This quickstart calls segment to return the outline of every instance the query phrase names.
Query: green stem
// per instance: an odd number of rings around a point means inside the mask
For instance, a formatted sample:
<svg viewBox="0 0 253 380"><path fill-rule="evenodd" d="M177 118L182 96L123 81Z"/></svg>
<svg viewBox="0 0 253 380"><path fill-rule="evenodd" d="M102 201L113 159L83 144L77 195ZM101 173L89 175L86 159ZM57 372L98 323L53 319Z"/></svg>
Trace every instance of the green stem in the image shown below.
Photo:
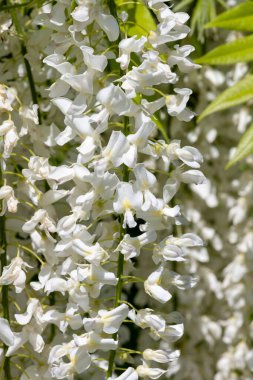
<svg viewBox="0 0 253 380"><path fill-rule="evenodd" d="M115 302L114 305L115 308L121 304L121 297L124 280L123 274L124 272L124 255L121 253L119 253L117 268L117 274L118 282L116 288ZM109 354L109 361L107 374L107 378L111 377L113 372L114 365L116 353L116 350L111 350ZM128 168L124 165L123 170L123 181L128 183L129 179L129 172ZM129 119L128 117L124 117L124 134L127 135L129 134ZM120 221L121 222L120 239L121 240L123 239L125 232L125 230L123 226L123 220L124 218L122 214L121 216ZM118 337L118 333L116 333L112 336L115 341Z"/></svg>
<svg viewBox="0 0 253 380"><path fill-rule="evenodd" d="M39 105L38 100L35 84L31 67L29 62L26 57L27 51L26 47L22 39L23 35L23 32L18 19L15 9L10 10L12 20L20 40L21 50L21 54L22 54L26 70L29 84L30 88L31 95L33 103ZM39 124L41 124L41 116L39 108L38 109L38 114Z"/></svg>
<svg viewBox="0 0 253 380"><path fill-rule="evenodd" d="M173 296L171 304L172 307L172 311L174 311L178 309L179 304L179 300L177 290L176 290ZM172 229L172 234L175 238L176 237L180 236L180 232L179 229L180 227L175 224L173 224ZM177 266L178 266L176 261L172 261L172 271L177 272ZM175 207L177 203L174 197L173 197L170 204L172 206L170 207ZM167 133L168 142L170 138L171 139L173 140L173 139L170 132L170 137ZM167 173L170 175L172 172ZM168 128L168 132L170 130L172 130Z"/></svg>
<svg viewBox="0 0 253 380"><path fill-rule="evenodd" d="M32 5L32 3L36 0L32 0L21 4L7 5L1 6L0 8L0 12L9 11L9 10L23 7L27 6Z"/></svg>
<svg viewBox="0 0 253 380"><path fill-rule="evenodd" d="M7 266L7 246L5 226L5 215L1 215L3 216L0 216L0 247L1 251L0 258L0 262L1 266L0 275L2 275L4 266ZM8 285L3 285L2 288L2 299L1 299L3 311L3 317L10 322L9 304L8 293ZM6 356L6 352L8 348L5 344L3 345L4 351L4 367L5 379L7 380L11 380L10 362L10 358ZM2 171L0 167L0 185L3 186L3 185Z"/></svg>
<svg viewBox="0 0 253 380"><path fill-rule="evenodd" d="M50 325L50 331L49 342L50 344L53 340L55 336L56 330L56 326L53 324ZM49 305L51 306L55 305L55 294L53 291L51 294L50 292L49 299Z"/></svg>
<svg viewBox="0 0 253 380"><path fill-rule="evenodd" d="M52 323L51 322L50 328L50 332L49 339L48 343L51 343L54 339L56 332L56 326ZM53 291L49 296L49 304L50 306L54 306L56 301L55 297L55 293ZM44 189L46 193L50 188L46 180L44 183ZM43 262L42 266L44 264Z"/></svg>
<svg viewBox="0 0 253 380"><path fill-rule="evenodd" d="M116 308L120 303L123 284L123 280L122 278L124 267L124 255L121 253L119 253L117 270L117 274L118 282L116 288L116 294L114 306ZM116 354L116 350L111 350L109 354L109 361L107 374L107 378L111 377L113 372L114 363ZM123 239L125 231L122 225L123 223L123 217L121 217L121 228L120 235L121 239ZM111 337L115 340L117 340L118 334L116 333Z"/></svg>
<svg viewBox="0 0 253 380"><path fill-rule="evenodd" d="M116 8L117 10L116 5L114 0L108 0L108 4L110 11L110 12L117 20L117 13Z"/></svg>
<svg viewBox="0 0 253 380"><path fill-rule="evenodd" d="M116 293L114 306L116 307L120 305L121 301L121 296L123 285L123 281L124 281L122 277L124 272L124 255L121 253L119 253L117 269L117 274L118 282L116 288ZM111 377L113 372L115 359L116 355L116 350L111 350L109 354L109 361L107 374L107 378ZM108 5L111 13L117 21L117 9L116 4L114 0L108 0ZM123 181L128 183L129 179L129 169L123 164ZM125 116L124 119L124 128L123 132L125 135L129 135L129 118ZM121 225L120 236L120 240L122 240L124 236L125 232L123 225L123 214L120 219ZM118 334L116 333L112 336L115 341L118 337ZM117 43L118 45L120 41L120 34ZM120 70L120 77L122 74L122 70Z"/></svg>
<svg viewBox="0 0 253 380"><path fill-rule="evenodd" d="M178 295L176 290L173 296L171 304L172 306L172 311L174 311L178 309ZM177 225L173 224L172 229L172 235L175 237L179 236L178 232ZM172 261L172 271L177 272L177 263L176 261ZM171 201L171 207L174 207L176 204L175 199L174 201L174 197Z"/></svg>

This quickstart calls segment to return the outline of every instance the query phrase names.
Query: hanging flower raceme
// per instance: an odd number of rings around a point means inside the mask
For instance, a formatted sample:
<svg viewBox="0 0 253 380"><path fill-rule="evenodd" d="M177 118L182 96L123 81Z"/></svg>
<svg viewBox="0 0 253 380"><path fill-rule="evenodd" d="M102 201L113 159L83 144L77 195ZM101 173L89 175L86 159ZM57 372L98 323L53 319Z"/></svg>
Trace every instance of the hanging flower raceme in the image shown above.
<svg viewBox="0 0 253 380"><path fill-rule="evenodd" d="M204 242L194 233L179 234L179 227L186 222L178 201L177 194L181 184L201 184L206 179L199 169L203 159L197 149L169 139L169 116L188 122L195 114L186 107L192 90L175 86L179 78L176 66L184 73L197 67L187 58L192 48L188 46L179 48L175 41L183 39L189 32L186 22L189 16L184 13L173 13L165 1L148 1L143 8L156 20L156 29L148 34L131 34L131 14L121 13L121 7L113 2L61 0L42 6L32 23L42 26L42 34L47 33L48 43L39 51L43 63L41 70L50 84L47 93L51 101L43 105L43 111L55 115L51 125L51 116L45 117L45 134L36 140L36 106L21 109L22 127L20 134L11 120L5 120L0 131L3 137L3 158L8 158L18 142L18 138L29 136L29 145L36 148L29 158L18 174L21 178L20 191L30 209L23 217L21 237L29 242L22 245L15 257L3 267L0 283L24 295L18 312L13 313L16 328L12 331L7 318L0 322L6 326L6 334L0 334L0 338L4 342L7 360L32 352L31 358L24 359L24 371L21 378L73 379L82 374L93 379L157 379L173 372L180 353L172 346L184 333L183 317L172 308L175 289L186 291L196 285L198 278L188 273L178 272L174 264L186 261L190 251L198 249ZM0 189L3 206L2 212L17 212L19 198L7 182ZM9 93L2 100L3 108L10 112L15 98ZM33 256L32 265L23 258L23 251Z"/></svg>

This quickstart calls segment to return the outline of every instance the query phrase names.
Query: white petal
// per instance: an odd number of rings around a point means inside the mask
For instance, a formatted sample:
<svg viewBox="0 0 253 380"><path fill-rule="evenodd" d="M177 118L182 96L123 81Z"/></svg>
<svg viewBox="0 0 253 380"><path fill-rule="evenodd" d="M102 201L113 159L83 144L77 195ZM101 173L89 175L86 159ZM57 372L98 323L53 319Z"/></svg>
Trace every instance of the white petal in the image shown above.
<svg viewBox="0 0 253 380"><path fill-rule="evenodd" d="M42 352L43 349L45 344L43 339L41 335L37 333L34 332L29 335L29 341L33 347L35 351L39 353Z"/></svg>
<svg viewBox="0 0 253 380"><path fill-rule="evenodd" d="M74 357L75 361L75 369L78 374L80 374L89 368L91 364L91 358L86 348L84 347L79 347L76 352ZM72 357L72 352L70 355L71 359Z"/></svg>
<svg viewBox="0 0 253 380"><path fill-rule="evenodd" d="M176 193L178 189L179 185L177 181L173 179L169 179L166 183L163 189L163 198L166 203L167 203L173 198Z"/></svg>
<svg viewBox="0 0 253 380"><path fill-rule="evenodd" d="M181 174L179 178L180 178L181 181L187 184L194 184L199 185L197 184L202 184L206 183L206 178L202 172L198 170L188 170Z"/></svg>
<svg viewBox="0 0 253 380"><path fill-rule="evenodd" d="M10 328L9 322L5 319L4 318L0 318L0 340L4 342L4 344L10 346L14 344L14 335Z"/></svg>
<svg viewBox="0 0 253 380"><path fill-rule="evenodd" d="M11 355L16 351L27 341L27 337L25 333L21 332L22 333L14 333L14 341L12 345L10 346L9 347L7 351L6 356L10 356Z"/></svg>
<svg viewBox="0 0 253 380"><path fill-rule="evenodd" d="M101 13L99 14L98 15L97 20L96 20L99 25L104 31L107 35L109 40L112 41L116 41L119 35L119 28L118 24L116 20L112 15L108 15Z"/></svg>
<svg viewBox="0 0 253 380"><path fill-rule="evenodd" d="M39 302L37 299L31 299L29 302L26 312L23 314L15 314L15 318L20 325L25 325L29 323L30 322L35 310L36 309Z"/></svg>
<svg viewBox="0 0 253 380"><path fill-rule="evenodd" d="M43 194L43 195L40 200L40 205L43 207L45 207L54 203L66 196L69 192L66 190L50 190Z"/></svg>
<svg viewBox="0 0 253 380"><path fill-rule="evenodd" d="M115 378L110 377L108 380L138 380L138 375L134 368L130 367L119 376Z"/></svg>

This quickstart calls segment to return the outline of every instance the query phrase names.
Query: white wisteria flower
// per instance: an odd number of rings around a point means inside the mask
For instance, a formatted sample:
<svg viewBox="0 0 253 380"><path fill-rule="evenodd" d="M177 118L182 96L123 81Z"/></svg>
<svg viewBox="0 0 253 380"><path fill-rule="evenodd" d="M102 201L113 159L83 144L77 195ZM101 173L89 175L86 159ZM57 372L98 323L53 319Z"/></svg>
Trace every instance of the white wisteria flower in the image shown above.
<svg viewBox="0 0 253 380"><path fill-rule="evenodd" d="M17 257L13 259L12 259L10 264L4 267L2 273L0 277L0 284L3 285L8 285L12 284L15 286L15 290L17 293L21 293L25 286L26 276L25 268L33 268L28 263L24 262L22 258L21 257Z"/></svg>
<svg viewBox="0 0 253 380"><path fill-rule="evenodd" d="M16 213L17 211L17 206L19 202L16 197L15 197L13 188L11 186L5 185L7 186L2 186L0 189L0 198L2 201L2 208L1 215L5 214L7 210L12 213Z"/></svg>
<svg viewBox="0 0 253 380"><path fill-rule="evenodd" d="M185 75L199 66L190 61L191 46L178 44L191 30L186 24L189 16L182 12L174 13L167 1L151 0L138 4L152 22L152 30L146 30L146 25L134 25L132 4L91 0L57 0L35 7L32 3L15 19L11 10L12 26L4 20L4 56L0 63L4 82L17 84L14 91L4 85L0 85L0 128L2 156L0 177L1 223L1 268L0 281L3 291L0 321L0 339L7 359L0 358L4 375L8 380L60 379L72 380L76 378L133 380L163 378L171 375L178 365L179 350L174 349L173 344L183 336L184 326L181 315L175 311L178 296L183 297L198 282L198 273L192 271L195 255L200 257L203 240L191 231L194 220L187 226L186 219L188 210L184 203L184 189L205 182L201 167L203 157L198 149L173 138L173 122L190 121L196 114L186 106L193 91L187 87ZM216 325L209 321L206 334L212 339L217 339ZM231 294L230 283L224 282L222 292ZM225 341L233 338L236 328L232 332L227 329ZM19 39L24 30L26 39ZM184 74L183 85L180 72Z"/></svg>

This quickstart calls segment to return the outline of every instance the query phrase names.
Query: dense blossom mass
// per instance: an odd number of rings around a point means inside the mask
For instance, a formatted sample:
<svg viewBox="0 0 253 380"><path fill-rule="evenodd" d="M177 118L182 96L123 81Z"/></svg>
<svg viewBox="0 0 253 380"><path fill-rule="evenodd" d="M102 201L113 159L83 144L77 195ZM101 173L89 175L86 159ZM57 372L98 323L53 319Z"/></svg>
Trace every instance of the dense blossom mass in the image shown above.
<svg viewBox="0 0 253 380"><path fill-rule="evenodd" d="M198 283L198 274L193 267L183 265L188 260L201 260L202 239L190 230L186 220L187 208L180 208L181 188L203 184L206 179L200 169L203 159L198 149L171 138L169 119L184 123L192 120L196 114L187 106L192 91L178 80L199 67L188 58L194 48L181 42L189 33L188 14L173 11L167 1L149 0L142 7L153 17L154 29L150 31L143 26L133 29L130 12L121 11L121 2L92 0L59 0L46 3L27 14L11 9L1 14L0 29L3 46L0 68L2 75L0 88L1 178L0 196L2 207L0 223L1 241L1 273L2 299L0 325L1 355L0 377L7 379L106 379L130 380L167 378L177 372L180 352L174 343L182 337L184 330L184 319L177 309L177 293L186 293ZM23 35L22 28L28 24L29 34Z"/></svg>
<svg viewBox="0 0 253 380"><path fill-rule="evenodd" d="M181 311L185 317L185 329L189 334L182 344L180 363L180 368L175 376L175 380L251 380L253 370L252 327L252 288L251 281L253 268L252 263L252 195L252 156L242 165L225 171L225 167L240 137L252 121L252 114L249 106L244 106L239 109L226 111L221 115L213 115L199 124L194 130L182 130L182 125L174 121L171 127L173 135L184 138L186 133L188 139L204 153L205 159L204 171L207 176L207 184L197 187L191 185L192 193L182 199L181 207L187 208L187 217L192 223L193 231L201 236L207 246L202 248L201 257L193 256L188 264L199 276L198 288L186 294L182 293L180 303L182 307ZM202 72L191 74L189 83L194 92L200 94L196 111L204 109L208 101L215 99L223 88L230 87L242 79L248 69L247 65L239 63L233 68L202 68ZM227 42L238 37L238 33L230 32L227 37Z"/></svg>

